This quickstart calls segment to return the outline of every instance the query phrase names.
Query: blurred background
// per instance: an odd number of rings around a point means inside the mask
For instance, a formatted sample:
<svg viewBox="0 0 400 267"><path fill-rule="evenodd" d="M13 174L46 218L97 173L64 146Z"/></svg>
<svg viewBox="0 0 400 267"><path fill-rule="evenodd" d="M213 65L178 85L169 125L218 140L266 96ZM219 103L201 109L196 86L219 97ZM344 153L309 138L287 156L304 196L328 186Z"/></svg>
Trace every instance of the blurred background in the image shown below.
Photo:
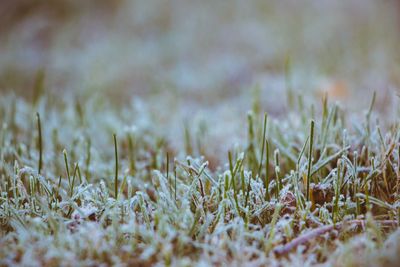
<svg viewBox="0 0 400 267"><path fill-rule="evenodd" d="M348 97L365 90L385 90L398 87L400 83L399 67L400 1L394 0L303 1L293 0L267 1L263 0L243 1L204 0L200 1L174 0L138 0L134 1L116 0L77 1L71 0L48 1L44 0L2 0L0 6L0 87L2 91L9 90L27 95L31 94L34 81L39 72L44 72L46 86L49 90L78 92L89 95L101 91L120 101L127 96L157 94L164 92L173 93L206 102L218 101L235 96L257 84L267 92L282 91L285 87L285 62L290 62L291 83L295 89L312 91L327 90L336 98Z"/></svg>
<svg viewBox="0 0 400 267"><path fill-rule="evenodd" d="M134 128L159 127L155 131L167 136L173 147L182 147L184 138L184 122L192 132L207 132L206 144L210 143L208 156L225 157L227 149L233 144L244 142L246 133L246 111L255 106L271 115L272 120L288 116L288 89L319 105L322 97L327 92L331 100L340 100L344 108L360 115L369 105L374 90L378 93L375 108L390 114L390 109L400 92L400 0L350 0L342 1L320 0L278 0L274 1L214 0L191 1L185 0L87 0L83 1L65 0L2 0L0 6L0 96L11 93L31 100L38 85L43 84L47 94L73 107L77 98L83 107L90 106L101 115L101 123L113 131L116 125L130 125ZM111 110L110 105L129 108L116 116L103 116ZM287 127L301 123L297 116ZM104 142L109 142L110 133L104 132ZM103 132L96 123L96 133Z"/></svg>

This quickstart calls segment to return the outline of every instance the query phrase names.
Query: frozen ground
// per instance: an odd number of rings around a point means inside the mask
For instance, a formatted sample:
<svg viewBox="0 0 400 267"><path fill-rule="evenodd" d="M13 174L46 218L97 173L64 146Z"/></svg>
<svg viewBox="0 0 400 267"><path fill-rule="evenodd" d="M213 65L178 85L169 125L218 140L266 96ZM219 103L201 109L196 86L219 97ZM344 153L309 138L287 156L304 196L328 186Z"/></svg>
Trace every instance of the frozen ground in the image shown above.
<svg viewBox="0 0 400 267"><path fill-rule="evenodd" d="M0 157L0 224L0 265L163 265L179 266L292 264L309 265L321 264L343 266L372 265L395 266L400 252L399 213L400 170L399 130L400 54L397 49L400 38L400 2L392 0L378 2L370 0L330 1L163 1L80 1L64 0L55 2L5 1L0 9ZM268 115L265 136L263 120L265 111ZM315 123L313 139L310 130L312 119ZM114 147L113 134L116 134L117 154Z"/></svg>

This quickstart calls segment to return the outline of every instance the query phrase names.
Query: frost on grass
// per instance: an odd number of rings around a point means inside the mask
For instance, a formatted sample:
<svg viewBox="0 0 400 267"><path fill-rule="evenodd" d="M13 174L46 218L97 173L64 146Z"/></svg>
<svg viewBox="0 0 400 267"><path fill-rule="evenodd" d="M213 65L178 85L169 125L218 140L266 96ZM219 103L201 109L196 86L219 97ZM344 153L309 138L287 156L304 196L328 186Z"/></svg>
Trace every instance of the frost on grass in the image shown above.
<svg viewBox="0 0 400 267"><path fill-rule="evenodd" d="M118 108L107 105L96 97L81 102L51 101L45 95L35 104L11 95L1 97L0 166L0 218L1 226L0 253L1 265L131 265L169 265L173 266L242 265L255 266L289 264L313 265L322 264L343 266L366 265L396 265L399 253L399 192L400 174L399 125L396 119L375 113L372 102L363 116L349 114L337 104L314 105L299 107L299 103L294 103L286 117L279 119L262 115L257 108L248 113L246 137L226 151L215 153L212 141L188 125L178 130L165 121L154 122L154 110L146 102ZM227 155L215 163L211 153ZM314 135L309 134L312 119L315 123ZM240 125L246 125L246 121L237 119ZM184 139L176 142L177 137Z"/></svg>

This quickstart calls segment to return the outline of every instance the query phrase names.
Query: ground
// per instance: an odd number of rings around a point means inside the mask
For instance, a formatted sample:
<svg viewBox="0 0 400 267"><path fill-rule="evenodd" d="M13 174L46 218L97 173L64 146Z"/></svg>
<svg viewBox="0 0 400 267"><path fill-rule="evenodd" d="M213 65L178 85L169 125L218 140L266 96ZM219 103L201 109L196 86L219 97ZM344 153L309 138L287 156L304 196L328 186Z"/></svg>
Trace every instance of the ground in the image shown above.
<svg viewBox="0 0 400 267"><path fill-rule="evenodd" d="M400 4L394 0L381 2L354 0L338 3L330 1L175 1L35 1L4 1L0 17L0 266L45 266L107 265L135 266L266 266L398 266L400 250L400 137L399 120L400 56L397 45L400 40Z"/></svg>

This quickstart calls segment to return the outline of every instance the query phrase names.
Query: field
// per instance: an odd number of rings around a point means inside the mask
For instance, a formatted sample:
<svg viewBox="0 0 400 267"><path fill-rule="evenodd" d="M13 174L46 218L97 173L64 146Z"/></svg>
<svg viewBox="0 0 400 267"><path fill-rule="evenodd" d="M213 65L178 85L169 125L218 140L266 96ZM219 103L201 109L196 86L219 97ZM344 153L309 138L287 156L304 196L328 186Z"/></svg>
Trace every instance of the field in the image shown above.
<svg viewBox="0 0 400 267"><path fill-rule="evenodd" d="M394 1L353 0L340 2L326 1L176 1L34 1L4 1L0 14L0 266L398 266L400 261L400 55L398 48L400 37L400 2Z"/></svg>

